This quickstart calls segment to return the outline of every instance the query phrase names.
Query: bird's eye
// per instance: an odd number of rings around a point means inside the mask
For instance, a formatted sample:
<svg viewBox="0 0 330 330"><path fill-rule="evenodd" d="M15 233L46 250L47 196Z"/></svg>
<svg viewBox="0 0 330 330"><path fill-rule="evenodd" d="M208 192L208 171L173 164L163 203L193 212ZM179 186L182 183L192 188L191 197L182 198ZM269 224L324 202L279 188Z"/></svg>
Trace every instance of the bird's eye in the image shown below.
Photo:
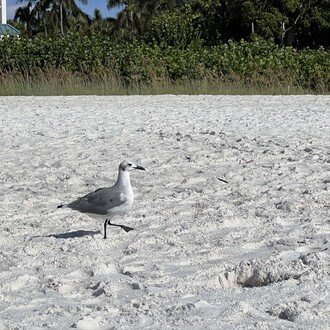
<svg viewBox="0 0 330 330"><path fill-rule="evenodd" d="M132 166L132 163L128 163L128 166Z"/></svg>

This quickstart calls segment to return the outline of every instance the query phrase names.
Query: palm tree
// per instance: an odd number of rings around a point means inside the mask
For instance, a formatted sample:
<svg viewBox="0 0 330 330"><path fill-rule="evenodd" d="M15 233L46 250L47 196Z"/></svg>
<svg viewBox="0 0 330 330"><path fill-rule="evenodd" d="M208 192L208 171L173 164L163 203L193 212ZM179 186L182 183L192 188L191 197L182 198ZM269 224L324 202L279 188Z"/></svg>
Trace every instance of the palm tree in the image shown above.
<svg viewBox="0 0 330 330"><path fill-rule="evenodd" d="M124 36L129 37L133 37L142 34L143 30L143 21L146 14L145 9L145 5L147 1L129 0L107 0L107 7L109 10L115 8L123 9L119 13L117 17L115 27L114 25L113 33L119 37L123 37Z"/></svg>
<svg viewBox="0 0 330 330"><path fill-rule="evenodd" d="M36 20L42 27L44 31L45 36L49 35L48 34L48 30L47 25L48 21L47 16L47 6L48 4L44 1L37 1L33 9L34 15L36 19Z"/></svg>
<svg viewBox="0 0 330 330"><path fill-rule="evenodd" d="M87 15L78 7L75 0L58 0L55 2L59 2L60 23L60 26L61 34L64 35L64 23L63 25L64 19L68 22L68 16L72 16L77 17L82 16L82 17L87 19ZM88 2L88 0L79 0L82 4L86 5Z"/></svg>
<svg viewBox="0 0 330 330"><path fill-rule="evenodd" d="M35 20L32 1L29 1L26 6L19 7L16 11L14 18L14 21L22 23L25 26L26 30L28 36L32 36L32 31L35 21Z"/></svg>
<svg viewBox="0 0 330 330"><path fill-rule="evenodd" d="M88 20L88 15L83 12L77 5L75 0L30 0L27 5L33 13L33 16L38 18L37 22L43 21L43 25L46 36L47 34L47 26L52 27L59 26L60 34L64 35L65 30L70 27L69 18L72 17L80 17L87 22ZM89 0L78 0L83 4L87 4ZM22 2L27 0L17 0ZM33 8L33 3L35 5Z"/></svg>
<svg viewBox="0 0 330 330"><path fill-rule="evenodd" d="M44 4L47 9L48 13L47 14L48 18L52 21L55 26L59 26L61 35L64 35L64 31L70 27L69 19L71 16L76 17L81 17L87 21L88 21L88 17L77 5L75 0L41 0ZM83 4L87 4L89 0L78 0Z"/></svg>
<svg viewBox="0 0 330 330"><path fill-rule="evenodd" d="M115 8L122 8L117 17L114 32L121 36L125 35L131 37L137 36L141 36L145 32L148 27L149 23L154 16L161 11L167 9L173 9L177 5L181 4L185 1L181 0L107 0L107 7L109 10Z"/></svg>
<svg viewBox="0 0 330 330"><path fill-rule="evenodd" d="M104 19L100 10L96 8L95 8L93 17L92 17L91 21L90 30L100 32L106 34L110 34L111 29L114 25L115 19L113 18L106 18Z"/></svg>

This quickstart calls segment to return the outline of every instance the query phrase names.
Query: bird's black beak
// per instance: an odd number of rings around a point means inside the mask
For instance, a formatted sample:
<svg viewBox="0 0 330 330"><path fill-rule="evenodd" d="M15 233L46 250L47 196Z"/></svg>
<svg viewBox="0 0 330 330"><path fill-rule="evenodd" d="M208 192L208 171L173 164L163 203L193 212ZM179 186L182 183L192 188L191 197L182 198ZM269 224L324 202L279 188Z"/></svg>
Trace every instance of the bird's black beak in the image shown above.
<svg viewBox="0 0 330 330"><path fill-rule="evenodd" d="M136 165L135 169L144 170L146 169L141 166L137 165Z"/></svg>

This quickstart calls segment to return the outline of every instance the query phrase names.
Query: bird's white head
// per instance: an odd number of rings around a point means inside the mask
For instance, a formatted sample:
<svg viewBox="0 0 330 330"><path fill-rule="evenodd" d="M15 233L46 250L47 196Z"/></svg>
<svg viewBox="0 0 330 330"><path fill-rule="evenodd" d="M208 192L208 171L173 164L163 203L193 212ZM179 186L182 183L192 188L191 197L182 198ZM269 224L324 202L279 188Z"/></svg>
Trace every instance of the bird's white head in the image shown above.
<svg viewBox="0 0 330 330"><path fill-rule="evenodd" d="M119 165L119 169L123 171L131 171L135 169L144 170L146 169L141 166L137 165L132 162L128 161L124 161Z"/></svg>

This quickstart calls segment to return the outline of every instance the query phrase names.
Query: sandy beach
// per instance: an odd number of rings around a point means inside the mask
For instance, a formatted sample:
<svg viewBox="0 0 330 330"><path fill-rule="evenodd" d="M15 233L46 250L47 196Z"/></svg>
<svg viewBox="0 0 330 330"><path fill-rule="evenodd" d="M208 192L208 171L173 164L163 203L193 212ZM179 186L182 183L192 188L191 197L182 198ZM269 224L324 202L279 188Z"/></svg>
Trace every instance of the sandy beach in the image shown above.
<svg viewBox="0 0 330 330"><path fill-rule="evenodd" d="M328 273L329 269L330 169L329 165L330 129L330 96L142 96L0 97L1 180L0 250L0 329L176 329L329 329ZM136 171L130 176L136 199L131 212L114 221L136 229L127 233L119 228L109 227L107 241L102 238L103 222L69 209L57 209L58 204L69 202L100 187L111 186L116 180L119 162L128 159L146 168L146 172Z"/></svg>

